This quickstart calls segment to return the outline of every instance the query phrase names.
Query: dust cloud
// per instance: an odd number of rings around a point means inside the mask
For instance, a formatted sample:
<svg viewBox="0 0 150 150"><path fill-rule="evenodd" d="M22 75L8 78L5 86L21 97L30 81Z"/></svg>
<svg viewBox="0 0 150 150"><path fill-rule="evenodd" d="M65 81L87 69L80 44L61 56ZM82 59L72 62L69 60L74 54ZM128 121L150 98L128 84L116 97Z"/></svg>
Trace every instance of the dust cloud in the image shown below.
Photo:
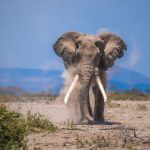
<svg viewBox="0 0 150 150"><path fill-rule="evenodd" d="M20 102L22 101L15 103L8 103L7 105L10 110L14 110L20 112L26 116L28 114L29 110L31 114L35 114L38 113L42 115L49 120L57 123L67 121L67 120L72 121L75 123L76 123L79 121L80 117L80 113L79 96L79 91L78 85L80 84L77 84L70 96L67 104L64 104L64 99L65 95L75 76L75 72L72 67L67 71L65 70L62 75L62 78L64 78L64 82L63 87L60 92L59 96L54 100L56 101L49 102L51 101L41 99L36 101L36 100L33 102L29 100L31 99L26 100L29 102Z"/></svg>
<svg viewBox="0 0 150 150"><path fill-rule="evenodd" d="M63 88L61 90L59 95L56 99L55 105L60 106L58 107L62 106L61 111L61 115L59 116L58 117L57 112L54 116L53 114L54 121L58 121L61 122L59 121L69 120L73 120L74 122L78 122L80 119L80 111L79 98L80 100L79 96L80 90L79 92L80 88L79 90L80 86L79 83L77 83L69 98L68 102L65 106L64 102L64 98L70 86L73 81L75 76L75 72L74 68L68 68L70 69L66 70L62 73L62 77L64 80Z"/></svg>

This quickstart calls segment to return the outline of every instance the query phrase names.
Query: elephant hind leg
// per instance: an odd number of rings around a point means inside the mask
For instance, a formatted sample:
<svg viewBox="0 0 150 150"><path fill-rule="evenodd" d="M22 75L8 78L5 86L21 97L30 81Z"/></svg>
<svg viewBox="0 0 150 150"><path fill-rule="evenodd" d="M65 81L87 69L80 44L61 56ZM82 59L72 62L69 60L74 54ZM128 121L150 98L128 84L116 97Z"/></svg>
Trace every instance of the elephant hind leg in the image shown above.
<svg viewBox="0 0 150 150"><path fill-rule="evenodd" d="M94 121L97 122L104 122L105 121L104 116L104 100L102 95L99 90L98 86L96 84L96 86L92 88L94 95L95 99L94 112Z"/></svg>
<svg viewBox="0 0 150 150"><path fill-rule="evenodd" d="M94 112L94 121L97 122L103 122L105 121L104 116L104 100L102 95L99 89L97 84L95 83L93 87L92 88L94 95L95 99ZM100 71L99 74L101 80L104 88L106 91L106 85L107 81L106 83L107 76L106 71Z"/></svg>

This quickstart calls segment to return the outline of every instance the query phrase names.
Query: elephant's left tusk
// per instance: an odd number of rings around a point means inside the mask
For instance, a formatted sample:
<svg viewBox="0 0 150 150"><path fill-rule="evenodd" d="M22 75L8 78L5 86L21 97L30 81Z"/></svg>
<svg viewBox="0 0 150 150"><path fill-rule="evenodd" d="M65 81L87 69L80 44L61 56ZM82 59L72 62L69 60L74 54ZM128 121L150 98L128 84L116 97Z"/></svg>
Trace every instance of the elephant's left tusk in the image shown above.
<svg viewBox="0 0 150 150"><path fill-rule="evenodd" d="M104 99L104 102L106 102L107 98L107 96L102 84L99 76L100 75L96 75L96 81L101 92Z"/></svg>
<svg viewBox="0 0 150 150"><path fill-rule="evenodd" d="M78 82L79 76L78 74L77 74L74 79L71 85L68 90L66 95L64 99L64 103L67 104L69 97L76 84L77 80Z"/></svg>

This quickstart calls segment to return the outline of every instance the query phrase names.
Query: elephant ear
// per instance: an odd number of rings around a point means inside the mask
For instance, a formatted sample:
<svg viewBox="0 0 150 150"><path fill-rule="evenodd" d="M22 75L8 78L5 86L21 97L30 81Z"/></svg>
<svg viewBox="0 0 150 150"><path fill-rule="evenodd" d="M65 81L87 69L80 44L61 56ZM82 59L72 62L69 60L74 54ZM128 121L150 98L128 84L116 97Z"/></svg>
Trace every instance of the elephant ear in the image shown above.
<svg viewBox="0 0 150 150"><path fill-rule="evenodd" d="M104 46L105 44L104 48L105 46L104 50L104 54L107 55L107 53L112 52L110 51L115 51L117 50L119 54L119 56L117 57L121 58L124 54L124 50L127 50L127 47L125 43L120 37L113 33L109 32L105 32L101 34L98 36L98 37L102 39L103 41L104 39Z"/></svg>
<svg viewBox="0 0 150 150"><path fill-rule="evenodd" d="M76 40L81 34L77 32L67 32L65 33L61 36L60 36L53 46L54 49L56 54L61 57L62 57L65 62L66 63L70 64L74 61L76 53Z"/></svg>

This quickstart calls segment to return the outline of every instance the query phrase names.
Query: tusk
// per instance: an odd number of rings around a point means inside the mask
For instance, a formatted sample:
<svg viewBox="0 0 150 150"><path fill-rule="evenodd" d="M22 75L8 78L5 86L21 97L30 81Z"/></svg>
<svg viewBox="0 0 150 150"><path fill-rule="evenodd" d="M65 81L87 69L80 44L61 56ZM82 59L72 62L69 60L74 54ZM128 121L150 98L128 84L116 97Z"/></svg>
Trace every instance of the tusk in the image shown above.
<svg viewBox="0 0 150 150"><path fill-rule="evenodd" d="M78 82L79 76L78 74L77 74L74 79L70 87L69 88L67 93L64 99L64 103L67 104L69 97L76 84L77 80Z"/></svg>
<svg viewBox="0 0 150 150"><path fill-rule="evenodd" d="M101 92L104 99L104 102L106 102L107 98L107 96L101 81L99 76L97 74L96 79L96 81Z"/></svg>

